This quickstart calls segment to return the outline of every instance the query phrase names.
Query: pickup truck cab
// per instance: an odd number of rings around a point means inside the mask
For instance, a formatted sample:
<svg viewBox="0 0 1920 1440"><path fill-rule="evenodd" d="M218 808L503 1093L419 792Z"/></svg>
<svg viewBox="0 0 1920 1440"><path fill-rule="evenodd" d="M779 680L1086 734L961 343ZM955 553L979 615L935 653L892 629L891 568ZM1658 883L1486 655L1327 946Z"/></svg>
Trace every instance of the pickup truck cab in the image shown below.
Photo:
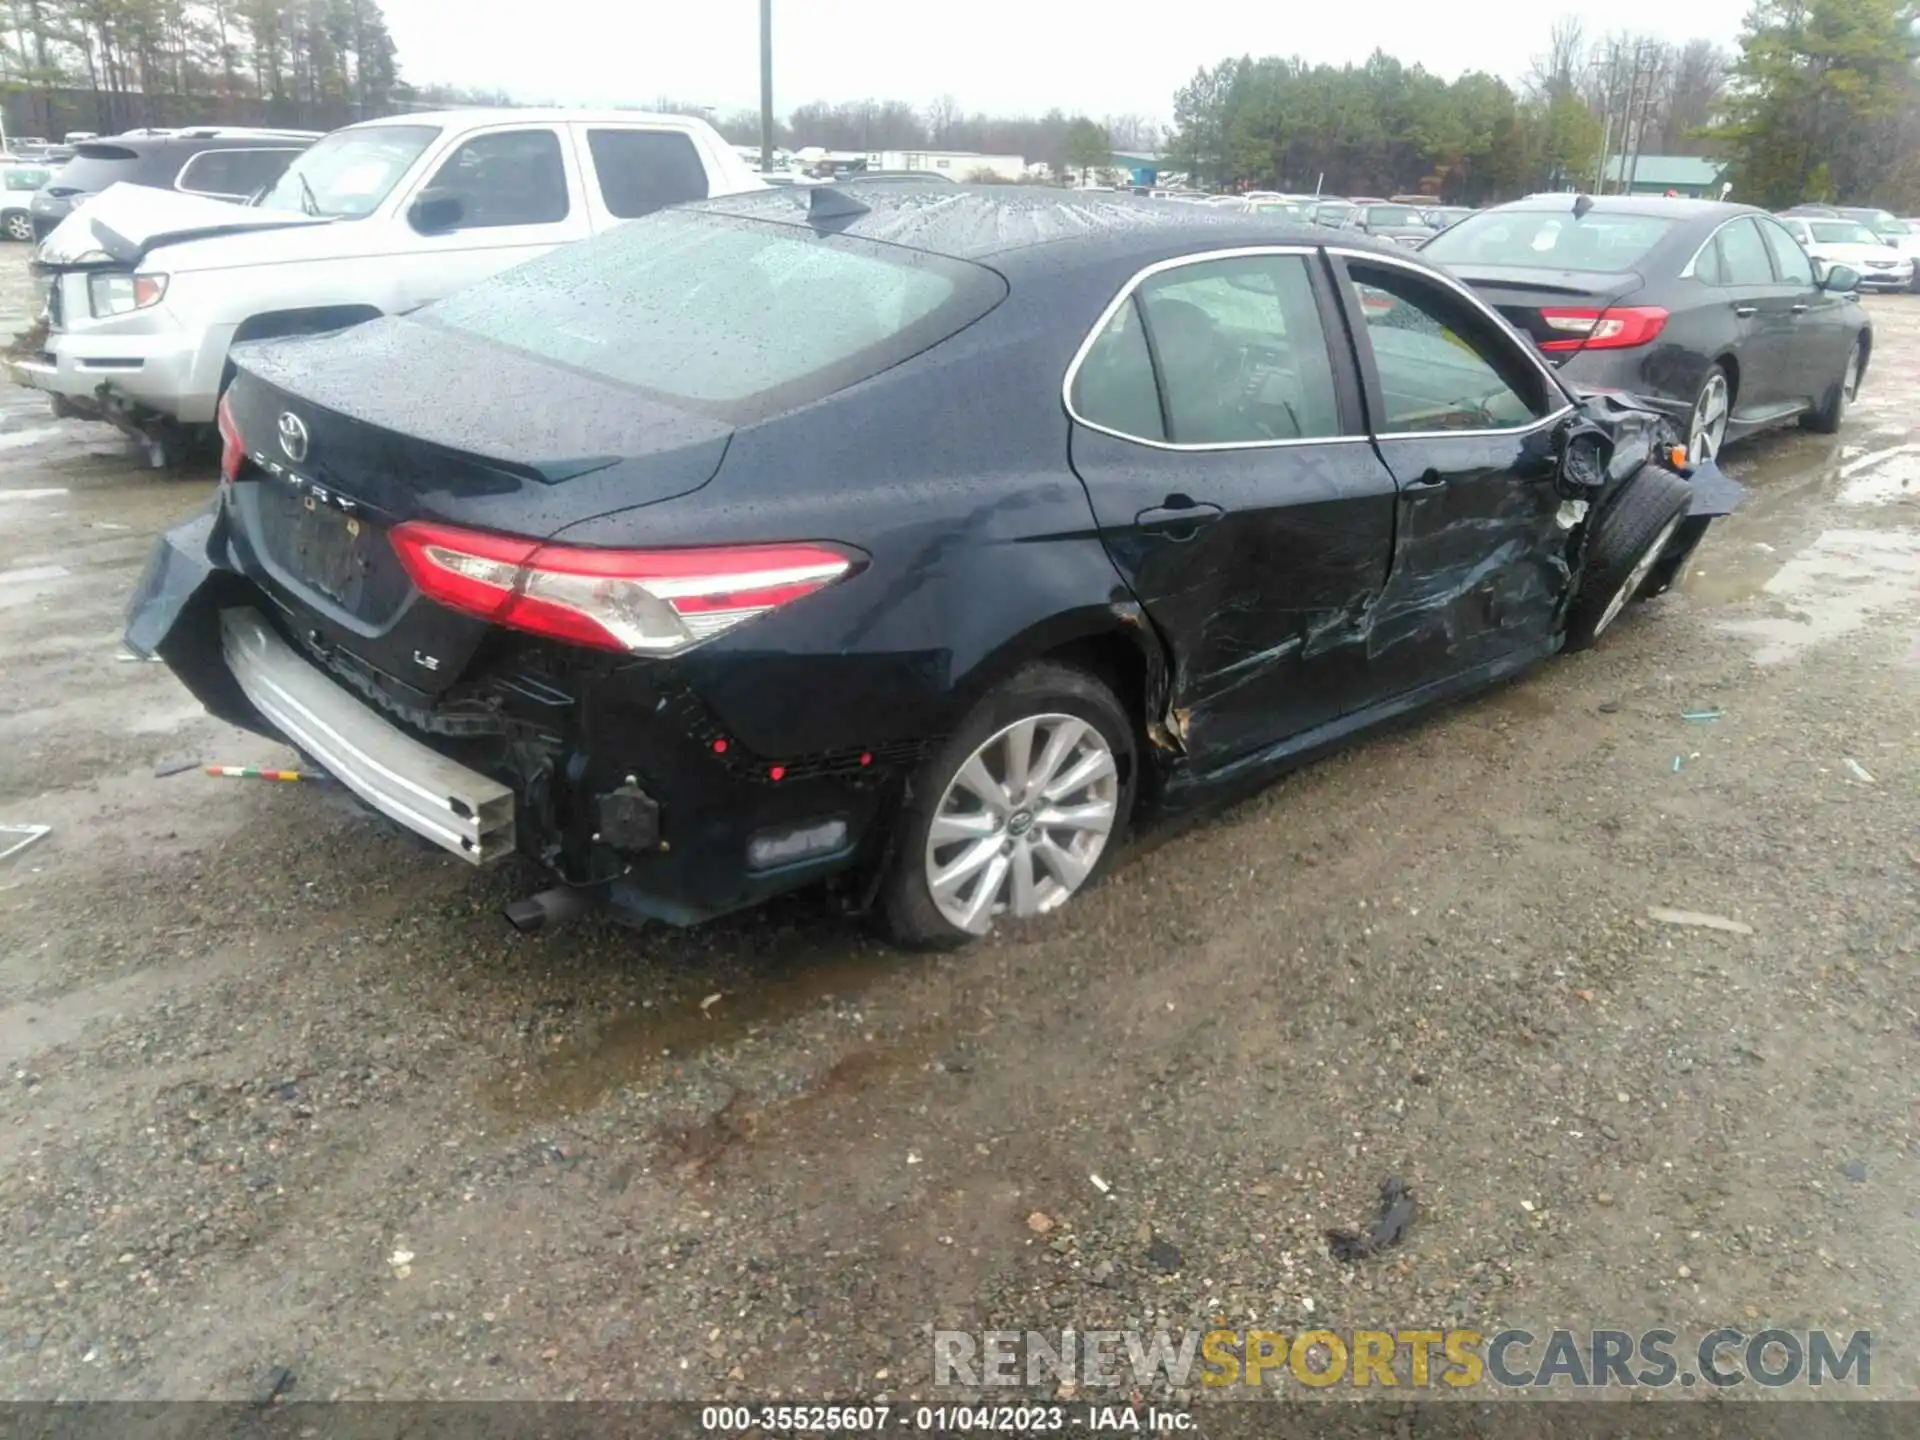
<svg viewBox="0 0 1920 1440"><path fill-rule="evenodd" d="M144 443L155 466L166 464L214 420L233 345L248 340L335 330L386 314L404 313L515 264L676 202L765 187L711 126L698 119L630 111L463 110L409 115L352 125L318 140L246 208L127 184L107 188L45 239L33 264L44 297L47 334L40 351L9 362L14 381L49 393L55 413L106 420Z"/></svg>

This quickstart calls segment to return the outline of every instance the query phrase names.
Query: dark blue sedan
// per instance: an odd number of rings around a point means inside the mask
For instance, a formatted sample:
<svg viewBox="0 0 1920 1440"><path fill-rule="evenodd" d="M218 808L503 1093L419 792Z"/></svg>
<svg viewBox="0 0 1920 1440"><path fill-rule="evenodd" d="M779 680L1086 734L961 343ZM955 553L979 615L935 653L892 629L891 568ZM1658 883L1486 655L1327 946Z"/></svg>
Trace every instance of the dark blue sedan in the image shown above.
<svg viewBox="0 0 1920 1440"><path fill-rule="evenodd" d="M1732 489L1711 466L1691 469L1662 416L1618 397L1583 400L1475 293L1402 246L1249 216L1123 197L848 182L676 206L527 264L413 314L244 350L220 411L224 448L217 504L159 544L132 608L128 643L165 659L214 714L286 740L379 812L478 865L517 851L554 883L510 914L525 927L591 904L687 923L827 879L911 944L949 944L1062 906L1108 867L1134 814L1280 771L1382 721L1486 686L1605 633L1629 602L1667 587Z"/></svg>

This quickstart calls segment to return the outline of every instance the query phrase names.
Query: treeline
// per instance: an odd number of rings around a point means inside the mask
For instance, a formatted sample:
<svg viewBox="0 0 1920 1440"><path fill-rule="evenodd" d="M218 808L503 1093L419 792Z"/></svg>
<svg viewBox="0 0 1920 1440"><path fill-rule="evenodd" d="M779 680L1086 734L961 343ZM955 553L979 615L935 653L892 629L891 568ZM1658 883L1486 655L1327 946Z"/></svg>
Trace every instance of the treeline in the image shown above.
<svg viewBox="0 0 1920 1440"><path fill-rule="evenodd" d="M1699 153L1725 84L1728 63L1710 41L1678 46L1625 35L1589 47L1575 23L1555 26L1548 49L1519 88L1486 73L1469 72L1450 82L1377 50L1362 64L1337 67L1278 57L1228 59L1201 70L1175 96L1174 161L1207 184L1346 193L1432 192L1450 200L1476 204L1537 189L1599 185L1603 153Z"/></svg>
<svg viewBox="0 0 1920 1440"><path fill-rule="evenodd" d="M51 96L91 95L97 122L85 128L120 129L203 108L210 112L198 118L227 118L251 108L325 117L380 113L405 100L393 42L377 0L5 0L0 21L0 81L16 99L15 110L49 109Z"/></svg>
<svg viewBox="0 0 1920 1440"><path fill-rule="evenodd" d="M1077 120L1083 126L1087 118L1055 108L1040 116L999 116L965 112L951 96L942 96L922 109L898 100L829 103L820 100L801 105L776 125L776 145L788 148L818 146L831 150L896 150L939 149L1022 155L1029 163L1044 162L1060 170L1068 164L1070 134ZM1162 139L1160 127L1148 117L1136 115L1107 116L1100 124L1114 147L1124 151L1157 151ZM760 122L757 112L741 111L716 118L716 125L731 143L759 144Z"/></svg>

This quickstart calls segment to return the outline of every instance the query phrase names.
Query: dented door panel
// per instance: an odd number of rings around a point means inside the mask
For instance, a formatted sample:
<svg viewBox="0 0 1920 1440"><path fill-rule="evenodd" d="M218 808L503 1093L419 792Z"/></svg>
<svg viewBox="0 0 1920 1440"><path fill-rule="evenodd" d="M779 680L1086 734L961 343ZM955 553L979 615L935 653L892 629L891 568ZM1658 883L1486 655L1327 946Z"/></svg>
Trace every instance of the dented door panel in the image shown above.
<svg viewBox="0 0 1920 1440"><path fill-rule="evenodd" d="M1521 434L1384 436L1378 446L1400 487L1391 570L1367 637L1370 680L1354 698L1353 709L1538 644L1553 636L1570 577L1566 528L1554 482L1551 422Z"/></svg>
<svg viewBox="0 0 1920 1440"><path fill-rule="evenodd" d="M1364 438L1225 450L1182 451L1144 446L1076 425L1071 439L1072 464L1086 485L1108 552L1158 630L1173 660L1168 709L1181 714L1184 747L1200 769L1337 717L1367 670L1367 620L1386 580L1393 539L1395 486L1384 464ZM1170 500L1188 500L1203 517L1184 529L1167 514Z"/></svg>

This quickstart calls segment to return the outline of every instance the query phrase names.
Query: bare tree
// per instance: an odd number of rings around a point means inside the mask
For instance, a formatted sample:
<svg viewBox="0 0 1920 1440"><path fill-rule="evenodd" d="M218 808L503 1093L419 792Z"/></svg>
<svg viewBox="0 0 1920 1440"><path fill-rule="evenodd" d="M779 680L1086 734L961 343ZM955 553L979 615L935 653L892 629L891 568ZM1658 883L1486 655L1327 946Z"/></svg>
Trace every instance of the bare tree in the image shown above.
<svg viewBox="0 0 1920 1440"><path fill-rule="evenodd" d="M1528 90L1537 98L1550 100L1572 92L1582 71L1587 66L1588 52L1583 23L1577 16L1563 15L1552 23L1549 31L1547 51L1533 58L1526 82Z"/></svg>
<svg viewBox="0 0 1920 1440"><path fill-rule="evenodd" d="M1104 117L1103 124L1114 148L1128 152L1155 153L1161 141L1161 126L1149 117L1134 113Z"/></svg>
<svg viewBox="0 0 1920 1440"><path fill-rule="evenodd" d="M1661 120L1660 137L1662 153L1675 154L1695 153L1702 144L1696 133L1714 121L1726 87L1729 67L1728 57L1715 42L1705 39L1690 40L1674 57L1664 113Z"/></svg>
<svg viewBox="0 0 1920 1440"><path fill-rule="evenodd" d="M950 93L944 93L935 98L927 107L925 121L928 138L932 145L942 148L948 147L955 124L962 117L957 98Z"/></svg>

